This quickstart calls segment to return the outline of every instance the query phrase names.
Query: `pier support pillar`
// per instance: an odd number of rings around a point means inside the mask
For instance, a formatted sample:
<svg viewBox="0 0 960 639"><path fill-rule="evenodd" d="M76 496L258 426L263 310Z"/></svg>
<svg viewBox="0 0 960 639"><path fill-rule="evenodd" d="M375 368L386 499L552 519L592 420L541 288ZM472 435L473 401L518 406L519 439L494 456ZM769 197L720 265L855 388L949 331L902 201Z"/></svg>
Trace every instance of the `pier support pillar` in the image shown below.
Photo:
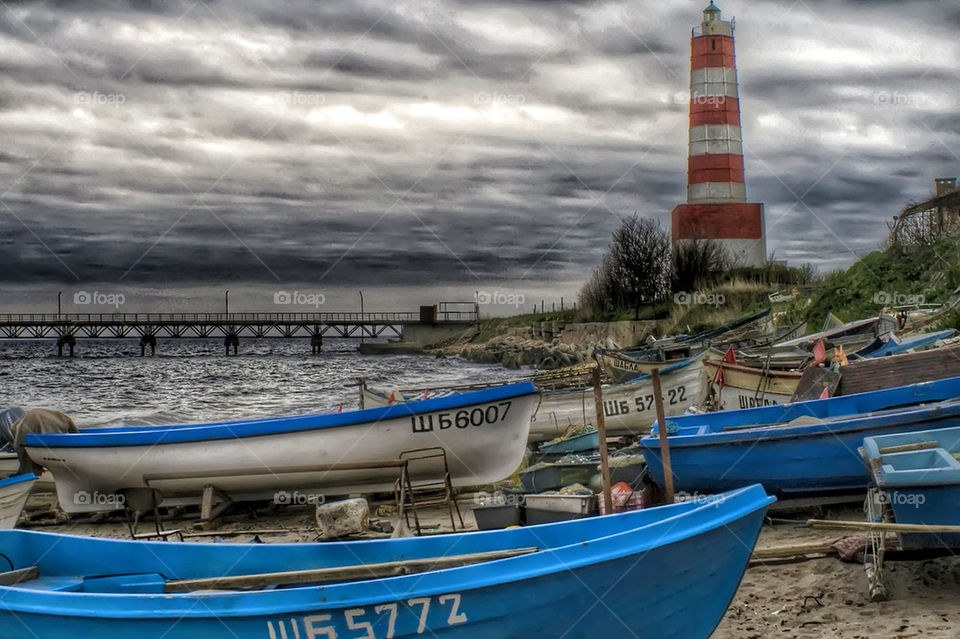
<svg viewBox="0 0 960 639"><path fill-rule="evenodd" d="M229 356L231 345L233 348L233 355L238 355L239 340L238 336L234 334L230 334L225 337L224 341L225 351L225 355Z"/></svg>
<svg viewBox="0 0 960 639"><path fill-rule="evenodd" d="M140 340L141 356L145 356L146 351L146 347L150 346L151 356L155 356L156 352L157 342L156 336L152 335L143 335Z"/></svg>
<svg viewBox="0 0 960 639"><path fill-rule="evenodd" d="M67 346L70 358L74 356L74 349L76 345L76 338L71 335L62 335L57 342L58 357L63 355L64 346Z"/></svg>
<svg viewBox="0 0 960 639"><path fill-rule="evenodd" d="M322 349L322 335L318 333L314 333L311 337L311 345L313 354L317 354L321 353Z"/></svg>

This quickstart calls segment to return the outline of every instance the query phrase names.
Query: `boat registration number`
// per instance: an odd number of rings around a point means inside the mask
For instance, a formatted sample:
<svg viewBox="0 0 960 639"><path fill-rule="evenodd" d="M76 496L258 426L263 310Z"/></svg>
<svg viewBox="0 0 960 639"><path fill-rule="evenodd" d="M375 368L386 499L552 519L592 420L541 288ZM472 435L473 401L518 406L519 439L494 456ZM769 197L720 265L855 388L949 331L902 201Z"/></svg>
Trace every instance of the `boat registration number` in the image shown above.
<svg viewBox="0 0 960 639"><path fill-rule="evenodd" d="M451 412L411 416L412 432L417 433L432 432L436 430L447 430L451 428L465 429L472 426L476 427L505 421L511 407L511 401L504 401L494 404Z"/></svg>
<svg viewBox="0 0 960 639"><path fill-rule="evenodd" d="M461 610L461 594L446 594L435 597L410 598L404 602L394 602L368 607L360 607L267 622L267 635L269 639L391 639L398 633L398 626L403 627L402 634L421 634L445 627L466 623L468 619L466 613Z"/></svg>
<svg viewBox="0 0 960 639"><path fill-rule="evenodd" d="M605 417L611 417L628 414L632 411L628 400L605 400L603 403ZM667 404L673 406L681 403L687 400L687 391L685 386L681 385L666 390L664 399ZM640 413L653 410L655 400L654 395L651 393L644 395L637 395L634 399L634 404L635 412Z"/></svg>

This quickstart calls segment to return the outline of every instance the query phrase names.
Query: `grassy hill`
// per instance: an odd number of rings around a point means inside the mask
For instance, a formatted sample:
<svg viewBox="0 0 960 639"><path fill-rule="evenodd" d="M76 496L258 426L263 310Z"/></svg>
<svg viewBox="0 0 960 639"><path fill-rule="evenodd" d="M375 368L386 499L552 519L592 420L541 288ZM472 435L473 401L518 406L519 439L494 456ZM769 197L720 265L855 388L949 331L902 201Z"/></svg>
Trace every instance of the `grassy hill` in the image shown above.
<svg viewBox="0 0 960 639"><path fill-rule="evenodd" d="M890 308L915 304L943 304L960 285L960 242L956 239L945 239L936 244L907 253L895 248L872 252L855 263L846 271L829 274L811 297L811 301L802 314L811 326L819 326L829 311L846 322L876 314L884 307ZM945 326L956 326L958 316L954 316Z"/></svg>

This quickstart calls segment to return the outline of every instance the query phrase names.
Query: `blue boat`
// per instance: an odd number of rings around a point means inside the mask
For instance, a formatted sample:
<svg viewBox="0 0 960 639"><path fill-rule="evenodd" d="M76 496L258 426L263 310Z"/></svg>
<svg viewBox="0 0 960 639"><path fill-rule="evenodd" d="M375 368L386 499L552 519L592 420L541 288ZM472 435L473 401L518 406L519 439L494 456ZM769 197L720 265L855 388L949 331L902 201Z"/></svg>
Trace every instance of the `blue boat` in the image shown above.
<svg viewBox="0 0 960 639"><path fill-rule="evenodd" d="M571 438L552 442L546 442L539 445L538 452L542 454L562 454L583 452L595 450L599 448L598 432L595 430Z"/></svg>
<svg viewBox="0 0 960 639"><path fill-rule="evenodd" d="M848 357L852 360L856 359L875 358L899 354L933 345L937 342L954 336L957 331L953 329L927 333L901 338L892 333L887 333L878 337L870 344L858 350Z"/></svg>
<svg viewBox="0 0 960 639"><path fill-rule="evenodd" d="M714 493L756 483L762 483L768 492L791 496L867 490L868 478L857 450L866 436L960 426L960 376L948 379L826 399L715 413L682 416L666 420L675 489L691 493ZM653 479L662 485L664 474L657 435L642 437L640 442Z"/></svg>
<svg viewBox="0 0 960 639"><path fill-rule="evenodd" d="M896 523L907 524L942 525L960 526L960 462L956 458L960 453L960 428L940 429L867 437L863 440L863 452L877 489L878 505L890 505ZM905 533L900 535L902 548L914 548L942 549L960 547L960 533Z"/></svg>
<svg viewBox="0 0 960 639"><path fill-rule="evenodd" d="M416 538L313 544L229 544L145 542L78 537L28 531L0 531L0 552L12 569L0 575L0 620L4 637L61 638L265 639L440 636L453 638L588 637L635 635L648 637L707 638L722 618L740 582L768 506L773 500L758 485L711 498L621 514L523 528ZM497 553L504 558L411 574L382 575L384 565L396 561L451 564L471 553ZM360 573L339 584L324 569ZM237 590L236 579L270 584L255 590Z"/></svg>

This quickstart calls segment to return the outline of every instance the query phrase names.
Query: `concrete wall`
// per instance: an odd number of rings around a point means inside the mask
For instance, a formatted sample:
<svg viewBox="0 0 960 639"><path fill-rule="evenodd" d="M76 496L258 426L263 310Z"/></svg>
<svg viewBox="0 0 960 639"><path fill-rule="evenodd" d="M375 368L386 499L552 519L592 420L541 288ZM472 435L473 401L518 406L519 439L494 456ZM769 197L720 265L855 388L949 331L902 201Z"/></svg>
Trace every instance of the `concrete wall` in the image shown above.
<svg viewBox="0 0 960 639"><path fill-rule="evenodd" d="M598 345L603 346L611 346L608 342L612 341L616 346L626 347L641 343L656 325L655 321L648 320L646 321L631 321L576 323L566 324L560 338L562 343L590 346Z"/></svg>
<svg viewBox="0 0 960 639"><path fill-rule="evenodd" d="M427 345L459 335L471 327L471 325L457 324L437 324L433 325L407 325L403 326L402 338L404 342L419 343L417 344Z"/></svg>

